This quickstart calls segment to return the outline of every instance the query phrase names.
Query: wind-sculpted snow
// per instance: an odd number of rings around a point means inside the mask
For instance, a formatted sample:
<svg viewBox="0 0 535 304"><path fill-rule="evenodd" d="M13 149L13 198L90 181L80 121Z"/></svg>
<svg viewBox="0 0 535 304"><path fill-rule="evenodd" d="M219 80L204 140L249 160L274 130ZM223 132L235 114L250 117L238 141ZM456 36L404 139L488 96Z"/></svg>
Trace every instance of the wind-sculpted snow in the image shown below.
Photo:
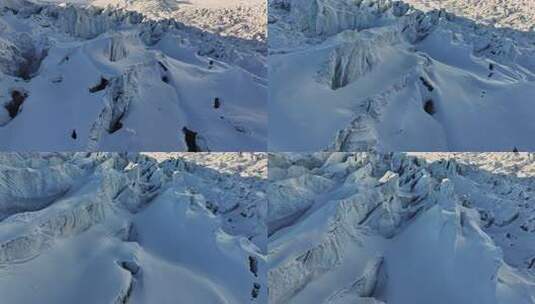
<svg viewBox="0 0 535 304"><path fill-rule="evenodd" d="M348 151L499 151L528 150L534 147L529 135L535 130L535 126L525 113L532 113L535 108L529 99L535 77L534 46L535 34L508 28L497 28L455 15L445 10L420 11L401 1L380 0L366 1L327 0L307 1L281 1L270 3L269 67L270 103L270 149L276 151L308 151L315 150ZM505 121L498 129L495 121Z"/></svg>
<svg viewBox="0 0 535 304"><path fill-rule="evenodd" d="M4 1L0 3L0 118L0 149L12 151L125 151L187 151L194 145L201 151L237 151L265 150L267 133L266 41L220 35L182 22L177 19L152 19L139 12L112 7L84 6L78 4L58 5L53 3ZM196 142L190 144L184 133L186 129L196 135ZM214 107L215 99L219 105Z"/></svg>
<svg viewBox="0 0 535 304"><path fill-rule="evenodd" d="M239 169L233 173L225 173L182 158L170 157L160 161L145 155L105 153L49 154L0 154L0 173L9 179L0 179L2 208L12 211L0 220L0 290L5 301L12 303L25 303L38 301L60 303L146 303L150 302L173 303L178 299L199 303L266 303L267 291L265 256L266 241L265 216L265 175L242 176ZM221 159L234 159L235 163L266 164L266 155L234 155L218 154ZM10 197L16 195L26 198L24 206ZM20 287L28 285L37 286L31 293ZM92 284L91 293L85 295L87 284ZM53 200L44 200L49 196L54 196ZM233 279L227 280L230 272ZM29 277L28 272L37 273Z"/></svg>
<svg viewBox="0 0 535 304"><path fill-rule="evenodd" d="M268 228L271 232L268 243L270 303L432 303L533 303L533 281L532 248L535 237L526 227L533 215L533 174L523 171L527 176L523 178L490 172L482 166L466 162L470 155L456 154L443 159L442 155L420 154L416 157L403 154L343 153L281 154L270 155L270 182L278 189L285 185L285 200L269 194L268 207L286 211L287 218L294 217L282 227L271 224L280 215L268 213ZM503 166L494 160L504 160L504 164L523 164L528 156L513 154L490 154L484 155L486 165L497 167ZM321 189L300 177L327 179L330 187ZM291 207L301 201L309 202L305 211Z"/></svg>

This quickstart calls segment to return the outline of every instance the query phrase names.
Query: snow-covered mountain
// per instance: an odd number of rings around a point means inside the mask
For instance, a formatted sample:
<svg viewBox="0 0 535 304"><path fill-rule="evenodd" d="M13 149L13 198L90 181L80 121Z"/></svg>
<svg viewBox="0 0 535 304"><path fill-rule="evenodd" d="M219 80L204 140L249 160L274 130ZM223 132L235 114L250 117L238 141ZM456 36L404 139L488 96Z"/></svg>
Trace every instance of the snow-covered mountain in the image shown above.
<svg viewBox="0 0 535 304"><path fill-rule="evenodd" d="M0 158L0 291L3 303L141 303L211 303L267 303L267 288L265 252L267 244L264 224L267 156L263 154L212 154L204 158L199 155L181 155L177 158L158 154L159 161L149 156L133 154L61 154L57 153L11 154L1 153Z"/></svg>
<svg viewBox="0 0 535 304"><path fill-rule="evenodd" d="M406 1L376 0L319 0L315 1L295 0L271 0L269 12L269 133L270 151L314 151L327 149L333 151L506 151L535 149L535 143L531 136L535 131L535 104L531 97L535 89L535 33L507 27L499 28L483 24L484 17L472 20L472 15L465 13L468 18L457 16L444 10L422 11L412 8ZM447 1L427 1L446 6ZM476 10L485 16L485 10Z"/></svg>
<svg viewBox="0 0 535 304"><path fill-rule="evenodd" d="M343 304L367 303L412 304L445 303L535 304L535 171L533 154L420 154L416 157L403 154L336 153L272 154L269 160L268 215L268 279L270 303L308 303Z"/></svg>
<svg viewBox="0 0 535 304"><path fill-rule="evenodd" d="M24 0L0 0L0 106L0 150L9 151L229 151L262 151L266 149L267 135L266 45L262 38L234 37L231 30L226 36L188 24L170 14L168 19L154 19L144 15L149 10L140 12L108 6L104 8L88 5L88 1L73 1L79 3L35 3ZM131 1L132 6L145 1Z"/></svg>

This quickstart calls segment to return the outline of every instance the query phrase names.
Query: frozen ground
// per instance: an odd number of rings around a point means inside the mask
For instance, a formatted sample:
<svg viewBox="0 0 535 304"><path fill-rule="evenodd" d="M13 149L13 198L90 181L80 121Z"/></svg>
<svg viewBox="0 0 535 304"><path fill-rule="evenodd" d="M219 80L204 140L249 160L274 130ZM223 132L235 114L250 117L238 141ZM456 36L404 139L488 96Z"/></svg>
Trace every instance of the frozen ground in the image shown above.
<svg viewBox="0 0 535 304"><path fill-rule="evenodd" d="M175 19L155 19L145 16L145 10L134 11L118 9L110 6L104 9L87 5L84 1L74 4L35 4L26 1L0 0L0 150L13 151L265 151L267 143L266 43L260 38L250 39L229 34L224 36ZM138 4L145 1L130 2Z"/></svg>
<svg viewBox="0 0 535 304"><path fill-rule="evenodd" d="M269 161L268 212L268 277L270 303L316 303L335 304L375 303L412 304L445 303L533 304L535 300L535 175L533 169L534 154L418 154L418 158L401 154L345 153L315 153L311 154L271 154Z"/></svg>
<svg viewBox="0 0 535 304"><path fill-rule="evenodd" d="M222 303L267 303L265 254L266 248L265 211L266 155L228 154L176 158L160 154L159 160L144 155L132 154L74 154L43 153L39 154L0 154L0 293L4 303ZM218 170L217 159L228 165Z"/></svg>
<svg viewBox="0 0 535 304"><path fill-rule="evenodd" d="M497 28L472 19L454 15L445 11L422 11L412 8L405 2L371 0L367 1L329 0L308 1L300 0L271 0L269 14L269 115L269 149L273 151L369 151L507 151L535 149L531 136L535 131L535 123L531 118L535 113L535 105L530 97L535 89L535 33L513 28ZM523 7L530 11L532 3Z"/></svg>

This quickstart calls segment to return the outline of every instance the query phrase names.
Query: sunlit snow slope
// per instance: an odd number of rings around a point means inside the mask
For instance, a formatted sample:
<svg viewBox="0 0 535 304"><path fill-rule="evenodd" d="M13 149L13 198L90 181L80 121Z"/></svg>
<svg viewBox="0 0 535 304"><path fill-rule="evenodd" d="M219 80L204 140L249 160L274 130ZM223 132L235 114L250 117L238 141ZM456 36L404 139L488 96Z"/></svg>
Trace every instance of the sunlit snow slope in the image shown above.
<svg viewBox="0 0 535 304"><path fill-rule="evenodd" d="M422 10L440 9L444 9L453 13L488 24L505 27L509 27L527 31L530 30L535 30L535 2L531 0L405 0L409 3Z"/></svg>
<svg viewBox="0 0 535 304"><path fill-rule="evenodd" d="M224 37L183 23L176 19L152 20L137 12L72 5L34 4L24 1L0 0L0 150L19 151L265 151L267 136L266 46L264 42L231 36Z"/></svg>
<svg viewBox="0 0 535 304"><path fill-rule="evenodd" d="M269 161L268 212L268 277L270 303L380 304L477 303L500 304L535 304L535 177L533 167L535 156L526 154L460 154L452 155L420 154L420 158L399 154L347 153L316 153L312 154L272 154Z"/></svg>
<svg viewBox="0 0 535 304"><path fill-rule="evenodd" d="M168 157L161 161L145 156L133 154L0 154L0 291L3 303L130 303L205 303L210 304L267 303L265 253L266 248L265 211L266 155L258 154L231 155L221 154L211 157L227 161L235 170L222 171L217 167L210 168L190 160ZM241 174L249 167L257 167L256 173ZM233 163L243 164L242 171Z"/></svg>
<svg viewBox="0 0 535 304"><path fill-rule="evenodd" d="M333 151L506 151L535 149L531 134L535 133L535 103L531 97L535 89L535 33L509 28L496 28L443 11L423 12L412 8L404 1L294 0L271 0L269 14L269 86L270 94L269 149L275 151L314 151L326 149Z"/></svg>
<svg viewBox="0 0 535 304"><path fill-rule="evenodd" d="M187 1L179 0L71 0L31 0L35 2L48 3L74 3L82 5L89 5L106 8L104 7L122 8L127 10L140 12L152 19L176 19L189 25L193 25L219 34L259 40L265 40L266 34L267 2L262 0L189 0Z"/></svg>

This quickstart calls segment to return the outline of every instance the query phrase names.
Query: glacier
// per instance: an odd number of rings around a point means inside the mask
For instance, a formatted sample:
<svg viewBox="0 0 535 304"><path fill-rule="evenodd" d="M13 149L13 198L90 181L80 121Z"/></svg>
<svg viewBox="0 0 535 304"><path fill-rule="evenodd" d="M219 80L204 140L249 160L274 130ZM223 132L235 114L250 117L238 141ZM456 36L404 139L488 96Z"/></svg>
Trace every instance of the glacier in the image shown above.
<svg viewBox="0 0 535 304"><path fill-rule="evenodd" d="M0 290L9 303L48 302L175 303L179 301L205 303L318 303L340 304L359 303L509 303L534 304L535 268L533 245L535 228L534 189L535 155L531 153L356 153L334 152L296 153L80 153L0 153Z"/></svg>
<svg viewBox="0 0 535 304"><path fill-rule="evenodd" d="M535 303L533 261L533 223L535 216L533 207L534 155L525 153L385 153L316 152L312 153L271 153L269 161L268 207L279 211L275 213L268 212L268 278L270 303L323 303L328 304L377 303ZM284 215L287 220L283 226L274 220ZM306 209L294 208L306 203ZM322 182L311 183L312 178Z"/></svg>
<svg viewBox="0 0 535 304"><path fill-rule="evenodd" d="M530 100L534 78L534 32L520 27L499 27L497 23L484 23L473 14L456 14L454 1L330 0L303 1L297 0L271 0L268 20L269 70L269 151L347 151L474 151L478 152L497 151L532 150L534 146L530 136L535 130L535 126L530 118L534 108ZM416 3L435 3L434 9L418 10L426 5L411 6ZM487 9L480 17L493 16Z"/></svg>
<svg viewBox="0 0 535 304"><path fill-rule="evenodd" d="M193 139L201 151L265 151L267 143L267 48L265 40L261 35L256 38L211 31L170 14L165 18L151 17L148 11L131 9L123 6L101 5L78 1L63 3L56 1L23 1L1 0L0 8L0 151L192 151L183 130L188 129L198 135ZM221 103L216 109L213 105L216 99Z"/></svg>
<svg viewBox="0 0 535 304"><path fill-rule="evenodd" d="M0 153L0 290L4 302L12 303L173 303L177 301L201 303L267 303L266 263L265 188L267 181L267 156L261 153L233 154L215 154L202 159L188 154L84 153Z"/></svg>

